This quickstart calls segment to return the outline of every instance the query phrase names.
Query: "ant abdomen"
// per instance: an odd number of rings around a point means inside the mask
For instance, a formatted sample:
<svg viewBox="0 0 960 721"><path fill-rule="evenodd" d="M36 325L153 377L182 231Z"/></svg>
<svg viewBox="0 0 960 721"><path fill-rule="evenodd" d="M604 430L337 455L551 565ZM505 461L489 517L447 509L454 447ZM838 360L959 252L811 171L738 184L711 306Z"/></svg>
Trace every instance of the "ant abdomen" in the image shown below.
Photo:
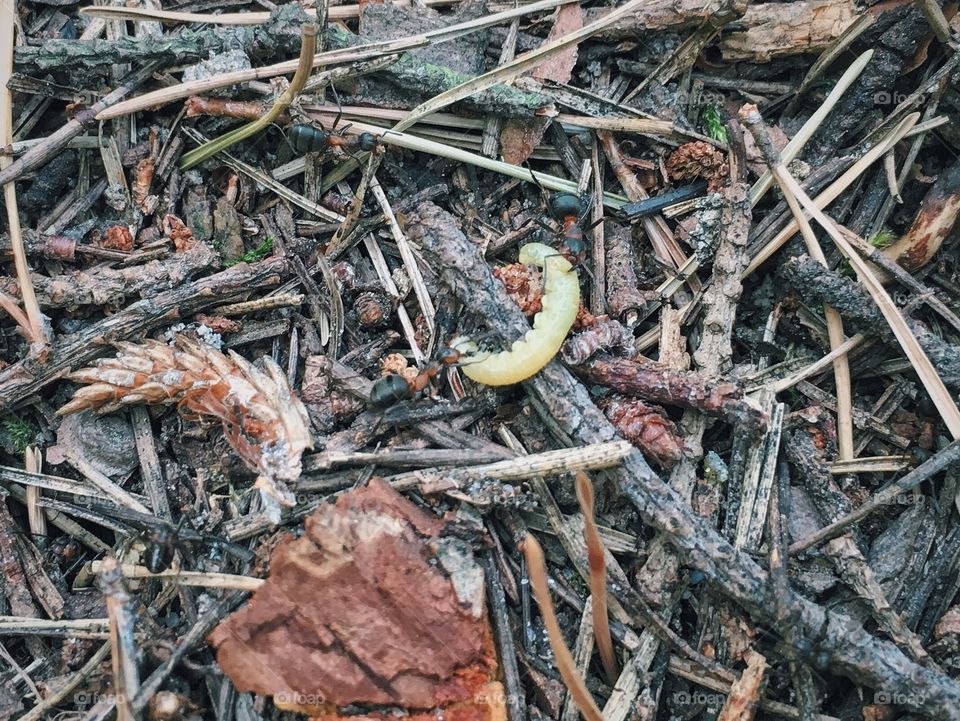
<svg viewBox="0 0 960 721"><path fill-rule="evenodd" d="M367 132L363 132L358 137L358 146L360 150L368 152L376 149L380 143L379 139L371 133Z"/></svg>
<svg viewBox="0 0 960 721"><path fill-rule="evenodd" d="M328 140L329 133L323 129L307 124L299 124L291 127L289 131L289 138L292 146L296 152L301 153L319 152L325 150L329 147Z"/></svg>
<svg viewBox="0 0 960 721"><path fill-rule="evenodd" d="M391 373L377 380L372 386L369 397L369 404L371 408L384 411L403 400L407 399L410 394L410 388L408 380L399 374Z"/></svg>

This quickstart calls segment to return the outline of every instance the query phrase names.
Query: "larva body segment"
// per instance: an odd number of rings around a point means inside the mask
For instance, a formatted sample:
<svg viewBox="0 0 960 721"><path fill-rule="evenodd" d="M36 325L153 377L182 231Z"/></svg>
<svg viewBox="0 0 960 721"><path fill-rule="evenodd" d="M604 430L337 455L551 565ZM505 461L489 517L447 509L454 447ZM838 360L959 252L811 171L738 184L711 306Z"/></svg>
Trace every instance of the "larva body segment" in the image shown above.
<svg viewBox="0 0 960 721"><path fill-rule="evenodd" d="M557 354L576 317L580 301L579 282L572 265L552 247L538 243L530 243L522 247L519 254L519 263L534 264L544 269L545 285L542 301L542 309L534 318L533 327L523 338L516 341L509 350L496 353L481 352L461 358L461 371L474 381L493 386L500 386L518 383L536 374Z"/></svg>

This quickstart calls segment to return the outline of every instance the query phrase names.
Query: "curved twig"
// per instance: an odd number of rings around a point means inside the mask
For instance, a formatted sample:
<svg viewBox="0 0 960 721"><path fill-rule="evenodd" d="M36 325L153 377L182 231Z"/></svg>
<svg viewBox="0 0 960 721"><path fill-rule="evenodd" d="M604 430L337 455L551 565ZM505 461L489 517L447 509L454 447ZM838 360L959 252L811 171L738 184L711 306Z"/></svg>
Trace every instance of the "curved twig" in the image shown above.
<svg viewBox="0 0 960 721"><path fill-rule="evenodd" d="M298 65L291 83L266 114L256 120L204 144L185 154L180 167L184 170L191 168L206 159L240 141L256 134L269 127L293 101L305 86L312 70L314 56L316 48L316 26L311 23L303 23L302 28L302 40Z"/></svg>

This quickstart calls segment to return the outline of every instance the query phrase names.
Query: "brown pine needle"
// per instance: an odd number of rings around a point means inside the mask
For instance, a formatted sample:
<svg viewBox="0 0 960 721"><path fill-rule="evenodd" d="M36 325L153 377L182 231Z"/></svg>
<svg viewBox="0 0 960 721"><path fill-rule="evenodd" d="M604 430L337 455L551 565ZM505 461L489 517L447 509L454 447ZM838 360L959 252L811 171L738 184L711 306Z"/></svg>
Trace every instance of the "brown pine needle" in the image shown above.
<svg viewBox="0 0 960 721"><path fill-rule="evenodd" d="M528 533L523 542L523 550L526 560L531 585L541 611L555 659L557 668L572 698L586 721L603 721L603 716L578 673L571 653L566 644L555 614L548 587L547 573L542 549L534 537Z"/></svg>
<svg viewBox="0 0 960 721"><path fill-rule="evenodd" d="M604 548L596 525L594 513L594 497L591 480L584 471L580 470L575 473L575 486L578 499L584 519L584 539L586 544L589 568L589 583L591 591L594 635L607 678L611 685L615 684L619 675L618 665L614 652L609 625L607 602Z"/></svg>

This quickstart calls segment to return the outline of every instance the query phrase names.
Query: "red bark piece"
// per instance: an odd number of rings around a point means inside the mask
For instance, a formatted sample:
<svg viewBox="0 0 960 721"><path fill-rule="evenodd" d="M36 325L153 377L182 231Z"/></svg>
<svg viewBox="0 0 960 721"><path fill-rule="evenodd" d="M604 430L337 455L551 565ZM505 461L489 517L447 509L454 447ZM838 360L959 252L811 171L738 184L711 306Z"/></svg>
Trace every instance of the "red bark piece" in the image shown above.
<svg viewBox="0 0 960 721"><path fill-rule="evenodd" d="M501 133L501 155L506 163L521 164L528 159L541 140L549 124L549 119L536 117L510 120L504 123ZM530 73L536 79L541 81L550 80L565 84L570 81L577 59L577 44L568 47L536 66ZM578 3L572 3L561 7L558 11L545 44L583 28L583 12Z"/></svg>
<svg viewBox="0 0 960 721"><path fill-rule="evenodd" d="M210 636L220 666L239 690L272 696L277 707L311 714L329 721L340 718L338 709L352 704L350 719L357 720L356 707L373 705L400 708L406 719L433 716L430 709L442 709L444 718L460 721L502 721L505 717L502 692L494 677L497 667L481 583L457 583L457 589L472 588L468 598L460 598L437 553L446 540L439 538L444 522L412 504L378 478L365 487L339 496L335 505L322 505L306 522L302 538L279 545L271 559L271 573L249 604L224 621ZM482 580L481 568L467 555L456 560L455 576ZM397 718L397 712L372 708L366 718Z"/></svg>
<svg viewBox="0 0 960 721"><path fill-rule="evenodd" d="M570 81L577 58L577 45L574 44L536 66L530 75L539 80L551 80L564 84ZM572 3L559 8L546 42L550 43L582 28L584 17L580 4Z"/></svg>

